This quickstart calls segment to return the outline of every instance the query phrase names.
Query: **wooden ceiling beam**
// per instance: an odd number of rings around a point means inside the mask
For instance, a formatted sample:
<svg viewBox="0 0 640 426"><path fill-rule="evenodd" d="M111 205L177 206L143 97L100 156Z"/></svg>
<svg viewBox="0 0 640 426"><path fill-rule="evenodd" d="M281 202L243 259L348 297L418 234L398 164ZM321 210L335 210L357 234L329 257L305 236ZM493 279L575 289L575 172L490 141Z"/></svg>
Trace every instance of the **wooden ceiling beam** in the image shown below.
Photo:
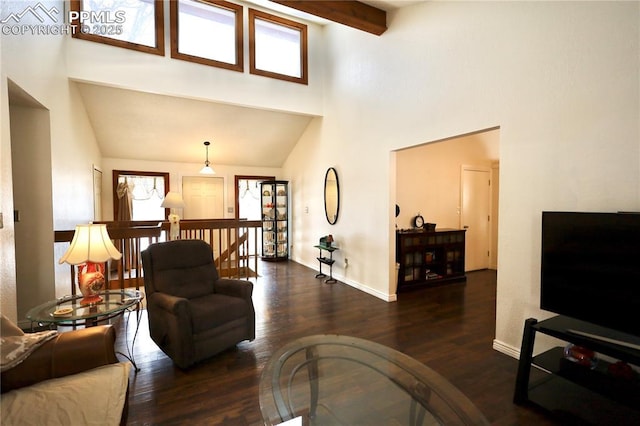
<svg viewBox="0 0 640 426"><path fill-rule="evenodd" d="M357 1L322 1L270 0L273 2L329 20L377 35L380 35L386 31L386 11L374 7Z"/></svg>

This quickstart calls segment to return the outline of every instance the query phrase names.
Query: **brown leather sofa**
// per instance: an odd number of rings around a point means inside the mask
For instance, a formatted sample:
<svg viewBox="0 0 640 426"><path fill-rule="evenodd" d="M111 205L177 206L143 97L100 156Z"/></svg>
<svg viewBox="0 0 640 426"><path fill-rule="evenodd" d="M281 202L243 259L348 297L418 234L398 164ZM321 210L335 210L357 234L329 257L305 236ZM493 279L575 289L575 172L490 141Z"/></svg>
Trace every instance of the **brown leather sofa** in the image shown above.
<svg viewBox="0 0 640 426"><path fill-rule="evenodd" d="M93 370L102 366L118 363L115 352L114 345L116 337L114 328L109 325L104 325L60 333L37 348L25 359L17 365L1 373L1 393L5 393L14 390L21 390L28 387L45 382L50 379L66 378ZM128 386L121 417L120 424L126 424L128 405Z"/></svg>
<svg viewBox="0 0 640 426"><path fill-rule="evenodd" d="M28 356L23 362L1 374L1 389L2 393L37 383L45 380L67 376L104 365L118 362L114 350L115 332L112 326L98 326L58 334L55 338L45 343Z"/></svg>
<svg viewBox="0 0 640 426"><path fill-rule="evenodd" d="M253 285L250 281L220 278L214 263L211 246L202 240L176 240L150 245L142 254L142 258L150 335L153 341L181 368L186 368L199 361L212 356L242 341L255 339L255 312L252 300Z"/></svg>

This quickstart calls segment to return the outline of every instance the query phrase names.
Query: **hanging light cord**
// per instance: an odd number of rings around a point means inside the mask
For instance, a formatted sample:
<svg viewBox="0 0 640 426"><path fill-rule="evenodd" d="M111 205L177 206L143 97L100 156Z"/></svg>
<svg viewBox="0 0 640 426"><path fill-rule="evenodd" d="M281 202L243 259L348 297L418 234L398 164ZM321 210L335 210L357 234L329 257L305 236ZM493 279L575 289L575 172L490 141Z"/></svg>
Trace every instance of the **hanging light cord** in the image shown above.
<svg viewBox="0 0 640 426"><path fill-rule="evenodd" d="M205 166L208 167L210 163L208 159L208 151L210 143L209 141L205 141L204 144L206 148L206 157Z"/></svg>

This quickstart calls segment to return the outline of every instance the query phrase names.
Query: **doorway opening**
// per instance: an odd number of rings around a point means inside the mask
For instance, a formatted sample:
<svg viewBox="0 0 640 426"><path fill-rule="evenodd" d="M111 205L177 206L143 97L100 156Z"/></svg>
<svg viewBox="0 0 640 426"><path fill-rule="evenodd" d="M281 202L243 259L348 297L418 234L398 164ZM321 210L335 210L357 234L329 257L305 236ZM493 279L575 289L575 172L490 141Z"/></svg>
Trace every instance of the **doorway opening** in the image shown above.
<svg viewBox="0 0 640 426"><path fill-rule="evenodd" d="M499 126L406 148L395 152L396 166L396 203L401 211L396 218L396 229L412 229L412 219L420 213L426 223L435 223L437 228L466 229L465 260L470 259L472 263L466 263L465 270L490 269L497 269L497 258L499 187L499 149L500 131Z"/></svg>
<svg viewBox="0 0 640 426"><path fill-rule="evenodd" d="M235 219L258 220L262 219L261 193L260 183L267 180L275 180L275 176L235 175ZM262 232L258 232L257 241L250 240L250 253L259 253L258 247L262 247Z"/></svg>
<svg viewBox="0 0 640 426"><path fill-rule="evenodd" d="M236 215L236 219L261 220L261 203L260 183L266 180L275 180L275 176L247 176L235 175L235 196L236 204L235 209Z"/></svg>
<svg viewBox="0 0 640 426"><path fill-rule="evenodd" d="M17 318L25 318L28 309L55 297L55 276L53 227L53 196L50 111L37 100L11 80L7 79L8 92L10 144L13 196L13 224L14 230L13 247L2 247L15 252L15 287Z"/></svg>

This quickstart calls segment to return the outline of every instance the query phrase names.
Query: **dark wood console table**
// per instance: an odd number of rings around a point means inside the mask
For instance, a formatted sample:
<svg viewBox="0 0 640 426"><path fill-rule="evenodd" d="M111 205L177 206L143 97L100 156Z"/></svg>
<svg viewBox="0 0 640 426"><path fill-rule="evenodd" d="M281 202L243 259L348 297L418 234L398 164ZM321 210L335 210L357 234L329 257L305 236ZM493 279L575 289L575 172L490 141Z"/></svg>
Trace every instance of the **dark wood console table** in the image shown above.
<svg viewBox="0 0 640 426"><path fill-rule="evenodd" d="M317 259L319 262L319 273L314 277L319 278L323 278L328 276L322 272L322 265L329 265L329 277L323 282L330 284L337 282L332 276L332 266L336 261L332 258L333 252L338 250L338 248L330 246L322 245L313 246L319 249L319 255ZM329 253L329 257L323 256L323 251L327 251Z"/></svg>

